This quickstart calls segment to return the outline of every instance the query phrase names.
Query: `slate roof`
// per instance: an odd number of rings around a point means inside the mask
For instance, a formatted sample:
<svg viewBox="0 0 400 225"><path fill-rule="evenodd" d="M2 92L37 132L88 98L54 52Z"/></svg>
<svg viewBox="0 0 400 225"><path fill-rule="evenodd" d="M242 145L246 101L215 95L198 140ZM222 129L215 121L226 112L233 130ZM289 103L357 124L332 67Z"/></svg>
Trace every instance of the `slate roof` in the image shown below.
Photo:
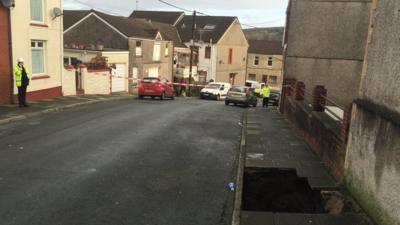
<svg viewBox="0 0 400 225"><path fill-rule="evenodd" d="M89 10L64 10L63 13L63 21L64 31L71 27L73 25L84 17L92 11Z"/></svg>
<svg viewBox="0 0 400 225"><path fill-rule="evenodd" d="M173 11L146 11L134 10L130 16L132 18L141 19L145 19L150 20L156 22L166 23L167 24L174 25L184 13L185 12Z"/></svg>
<svg viewBox="0 0 400 225"><path fill-rule="evenodd" d="M237 18L235 17L211 16L197 16L195 22L197 27L197 31L195 35L196 40L201 40L205 42L210 42L211 38L213 43L217 43L222 37L231 25ZM176 26L183 42L189 42L192 36L192 32L193 16L185 16ZM204 29L206 25L210 26L214 26L214 29Z"/></svg>
<svg viewBox="0 0 400 225"><path fill-rule="evenodd" d="M250 46L248 51L249 53L267 55L282 55L283 53L283 49L282 42L280 41L275 41L257 40L250 40L248 41Z"/></svg>
<svg viewBox="0 0 400 225"><path fill-rule="evenodd" d="M163 23L155 22L151 22L145 19L140 19L128 17L110 15L94 10L87 11L64 10L64 31L90 13L92 12L101 18L114 27L123 34L128 37L133 37L150 39L154 39L159 31L160 32L164 40L174 41L176 47L186 47L182 42L176 29L173 25Z"/></svg>

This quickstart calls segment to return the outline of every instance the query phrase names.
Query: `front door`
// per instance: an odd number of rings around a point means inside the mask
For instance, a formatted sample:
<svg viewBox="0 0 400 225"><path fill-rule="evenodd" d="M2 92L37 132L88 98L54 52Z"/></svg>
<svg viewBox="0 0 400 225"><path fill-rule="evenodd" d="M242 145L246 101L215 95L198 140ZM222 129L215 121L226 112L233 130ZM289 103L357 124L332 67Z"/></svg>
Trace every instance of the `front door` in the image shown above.
<svg viewBox="0 0 400 225"><path fill-rule="evenodd" d="M229 77L229 81L232 86L236 85L235 84L235 78L237 74L238 73L230 73Z"/></svg>

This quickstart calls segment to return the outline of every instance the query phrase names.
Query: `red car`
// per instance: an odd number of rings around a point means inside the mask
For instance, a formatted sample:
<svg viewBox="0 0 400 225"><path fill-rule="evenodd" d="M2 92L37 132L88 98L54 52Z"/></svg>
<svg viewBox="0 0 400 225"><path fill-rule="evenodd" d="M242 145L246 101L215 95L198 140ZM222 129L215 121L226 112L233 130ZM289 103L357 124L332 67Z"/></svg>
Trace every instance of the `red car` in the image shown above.
<svg viewBox="0 0 400 225"><path fill-rule="evenodd" d="M153 99L158 96L161 100L168 98L174 99L174 90L173 86L169 81L165 79L161 80L159 78L155 78L147 77L148 78L143 78L139 86L138 91L139 98L142 99L147 96L151 97Z"/></svg>

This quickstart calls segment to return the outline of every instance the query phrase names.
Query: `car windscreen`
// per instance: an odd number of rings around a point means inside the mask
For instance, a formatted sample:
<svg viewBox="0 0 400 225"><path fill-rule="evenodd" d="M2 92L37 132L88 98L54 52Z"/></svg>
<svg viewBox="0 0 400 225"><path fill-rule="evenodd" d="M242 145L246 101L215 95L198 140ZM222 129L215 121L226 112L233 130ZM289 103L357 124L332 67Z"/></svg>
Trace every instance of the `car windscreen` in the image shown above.
<svg viewBox="0 0 400 225"><path fill-rule="evenodd" d="M205 87L207 88L212 89L218 89L222 86L219 84L209 84Z"/></svg>
<svg viewBox="0 0 400 225"><path fill-rule="evenodd" d="M158 83L160 80L157 78L144 78L142 81L145 83Z"/></svg>
<svg viewBox="0 0 400 225"><path fill-rule="evenodd" d="M242 87L234 87L229 90L231 92L235 92L246 93L246 89Z"/></svg>

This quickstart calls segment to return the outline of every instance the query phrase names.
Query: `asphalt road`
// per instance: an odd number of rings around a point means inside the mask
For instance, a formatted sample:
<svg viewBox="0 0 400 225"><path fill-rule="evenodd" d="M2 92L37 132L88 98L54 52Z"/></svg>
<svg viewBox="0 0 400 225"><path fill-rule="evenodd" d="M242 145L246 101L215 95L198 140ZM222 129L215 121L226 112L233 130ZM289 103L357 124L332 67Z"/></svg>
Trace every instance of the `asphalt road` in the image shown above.
<svg viewBox="0 0 400 225"><path fill-rule="evenodd" d="M127 100L91 105L46 115L12 124L0 126L0 225L7 225L211 225L228 224L233 195L227 188L227 183L233 179L241 128L238 124L245 109L239 107L225 106L223 102L192 100L158 101L144 100Z"/></svg>

